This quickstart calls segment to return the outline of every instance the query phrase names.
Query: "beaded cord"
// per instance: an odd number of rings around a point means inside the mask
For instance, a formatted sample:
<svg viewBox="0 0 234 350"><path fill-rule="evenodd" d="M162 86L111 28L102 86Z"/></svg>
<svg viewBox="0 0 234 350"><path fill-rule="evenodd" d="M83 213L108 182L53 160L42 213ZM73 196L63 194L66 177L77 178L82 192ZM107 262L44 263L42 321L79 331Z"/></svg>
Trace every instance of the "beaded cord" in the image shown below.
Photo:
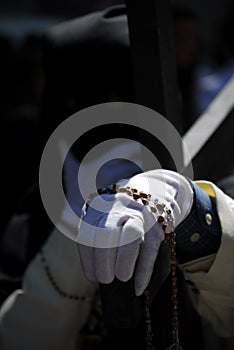
<svg viewBox="0 0 234 350"><path fill-rule="evenodd" d="M150 294L148 290L146 290L144 291L145 303L145 324L146 342L146 350L152 350L154 349L153 344L153 335L151 322L150 307Z"/></svg>
<svg viewBox="0 0 234 350"><path fill-rule="evenodd" d="M176 236L173 217L170 209L162 202L152 197L152 195L138 190L134 188L126 187L118 184L114 184L99 189L95 192L91 194L85 204L85 214L93 198L102 194L109 194L124 193L136 200L140 200L144 206L146 206L155 216L157 220L161 225L165 235L164 242L169 244L170 252L170 274L171 278L172 312L171 320L172 328L172 343L167 350L183 350L179 341L179 330L178 307L178 296L177 277L176 240ZM150 312L150 295L147 289L144 291L145 305L145 317L146 339L146 350L154 350L153 341L153 336Z"/></svg>
<svg viewBox="0 0 234 350"><path fill-rule="evenodd" d="M133 188L127 187L118 184L115 184L100 188L96 191L98 192L91 193L85 203L85 209L84 216L90 204L93 199L99 195L104 194L110 194L125 193L129 196L136 200L140 200L142 203L144 205L156 216L157 220L162 226L165 233L170 233L174 228L174 220L171 214L171 209L167 208L165 204L157 199L153 198L151 195Z"/></svg>
<svg viewBox="0 0 234 350"><path fill-rule="evenodd" d="M41 248L40 253L41 261L42 263L48 279L53 287L59 295L65 298L67 298L74 301L91 302L92 300L92 298L83 296L79 296L71 294L69 294L63 291L55 280L51 272L48 264L45 257L43 250Z"/></svg>

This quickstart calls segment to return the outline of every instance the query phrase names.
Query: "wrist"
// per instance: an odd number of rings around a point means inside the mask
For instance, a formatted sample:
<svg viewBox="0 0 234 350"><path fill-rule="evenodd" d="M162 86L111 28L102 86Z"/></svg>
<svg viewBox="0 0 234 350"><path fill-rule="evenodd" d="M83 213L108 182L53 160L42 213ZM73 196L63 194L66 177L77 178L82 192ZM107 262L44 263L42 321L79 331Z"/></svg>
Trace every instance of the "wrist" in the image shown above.
<svg viewBox="0 0 234 350"><path fill-rule="evenodd" d="M190 214L185 219L176 229L177 239L177 258L179 263L184 263L204 257L215 253L218 251L221 241L221 227L216 207L215 199L210 197L197 185L194 182L190 181L194 194L194 199Z"/></svg>

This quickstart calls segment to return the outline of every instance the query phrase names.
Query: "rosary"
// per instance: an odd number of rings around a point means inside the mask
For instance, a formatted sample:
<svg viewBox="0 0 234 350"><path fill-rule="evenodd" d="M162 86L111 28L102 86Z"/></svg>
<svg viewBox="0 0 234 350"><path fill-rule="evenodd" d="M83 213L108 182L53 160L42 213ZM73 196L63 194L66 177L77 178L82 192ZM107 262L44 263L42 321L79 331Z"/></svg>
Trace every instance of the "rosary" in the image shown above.
<svg viewBox="0 0 234 350"><path fill-rule="evenodd" d="M172 303L172 316L171 320L172 326L172 343L170 347L165 350L183 350L180 344L179 339L179 331L178 308L178 299L177 294L178 290L177 285L177 277L176 272L177 268L175 247L177 246L175 241L176 235L174 231L169 232L171 233L165 233L165 242L169 242L170 248L170 256L171 260L170 267L171 287ZM153 335L151 323L150 306L150 295L147 289L144 291L145 305L145 320L146 342L146 350L154 350L153 341Z"/></svg>
<svg viewBox="0 0 234 350"><path fill-rule="evenodd" d="M177 271L176 246L176 234L174 228L174 219L169 208L162 202L154 198L149 193L141 192L136 189L115 184L98 189L95 193L91 194L85 204L85 213L93 198L102 194L109 194L124 193L136 200L140 200L144 206L145 206L155 215L156 219L161 225L165 235L164 242L169 244L170 252L170 268L172 308L171 312L172 338L172 344L165 350L183 350L179 341L179 330L178 307L178 302ZM146 289L144 293L145 305L145 317L146 339L146 350L154 350L153 341L153 336L150 311L150 295L148 290Z"/></svg>

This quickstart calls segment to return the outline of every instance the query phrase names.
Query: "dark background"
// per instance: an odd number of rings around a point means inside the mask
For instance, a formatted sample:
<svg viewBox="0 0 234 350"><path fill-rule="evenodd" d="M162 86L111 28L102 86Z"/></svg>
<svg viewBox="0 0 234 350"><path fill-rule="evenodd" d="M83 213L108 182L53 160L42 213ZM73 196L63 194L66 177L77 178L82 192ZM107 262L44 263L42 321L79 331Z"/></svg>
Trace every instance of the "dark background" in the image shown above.
<svg viewBox="0 0 234 350"><path fill-rule="evenodd" d="M66 18L72 18L95 10L102 9L109 5L123 3L121 0L68 0L14 0L2 0L0 3L0 33L5 33L13 38L18 38L28 32L44 30L45 28L54 23L61 21ZM204 37L208 45L211 46L214 44L216 37L217 23L224 17L227 6L232 2L228 0L172 0L172 4L182 4L195 10L200 16L204 33Z"/></svg>
<svg viewBox="0 0 234 350"><path fill-rule="evenodd" d="M1 131L0 135L1 159L1 174L2 198L0 208L0 228L5 225L9 217L16 209L26 190L38 180L38 166L41 152L38 141L39 137L37 126L40 102L43 86L44 73L41 66L41 51L40 44L37 40L37 36L45 31L51 26L69 19L73 19L90 12L103 9L110 5L124 3L118 0L34 0L1 0L0 5L0 108ZM211 61L219 44L219 24L224 19L228 9L234 0L172 0L172 5L183 5L195 11L199 17L202 35L205 47L204 53Z"/></svg>

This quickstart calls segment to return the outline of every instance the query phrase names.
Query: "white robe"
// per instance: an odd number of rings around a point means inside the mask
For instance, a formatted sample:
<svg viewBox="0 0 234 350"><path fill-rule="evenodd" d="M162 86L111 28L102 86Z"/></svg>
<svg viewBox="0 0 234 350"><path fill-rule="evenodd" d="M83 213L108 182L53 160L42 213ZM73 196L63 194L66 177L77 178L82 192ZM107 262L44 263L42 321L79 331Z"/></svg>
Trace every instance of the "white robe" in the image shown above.
<svg viewBox="0 0 234 350"><path fill-rule="evenodd" d="M79 332L87 320L91 307L91 301L97 288L96 284L90 283L84 276L77 249L76 243L54 229L43 247L44 255L54 280L65 293L71 295L84 296L91 299L83 301L76 301L60 295L50 282L39 252L28 267L25 273L22 290L18 290L8 297L2 306L0 312L0 350L79 350ZM186 277L193 281L200 292L199 296L191 291L191 296L197 311L204 318L204 327L206 334L207 350L210 350L211 344L213 350L219 350L215 345L215 335L225 338L226 349L234 349L234 265L233 261L234 251L234 201L214 185L209 183L210 188L214 190L216 197L218 214L221 222L222 232L222 240L220 248L217 254L185 264L181 267Z"/></svg>

